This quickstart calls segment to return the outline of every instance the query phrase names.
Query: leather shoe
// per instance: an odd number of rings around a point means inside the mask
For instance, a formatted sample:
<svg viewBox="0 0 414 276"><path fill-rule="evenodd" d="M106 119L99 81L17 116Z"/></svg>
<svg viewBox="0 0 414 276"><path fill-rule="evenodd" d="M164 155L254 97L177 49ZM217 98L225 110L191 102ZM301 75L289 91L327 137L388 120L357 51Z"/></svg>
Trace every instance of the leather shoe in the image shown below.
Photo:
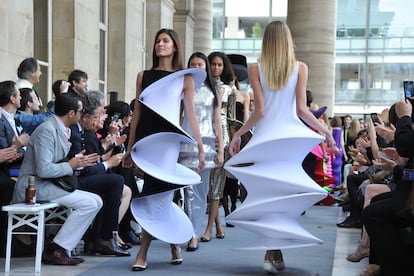
<svg viewBox="0 0 414 276"><path fill-rule="evenodd" d="M337 227L344 228L361 228L362 226L361 222L357 219L356 219L349 217L342 222L337 224Z"/></svg>
<svg viewBox="0 0 414 276"><path fill-rule="evenodd" d="M106 241L100 238L98 238L96 242L94 244L93 249L94 253L97 253L103 255L127 256L130 256L130 252L121 249L118 245L116 240L112 238L112 239Z"/></svg>
<svg viewBox="0 0 414 276"><path fill-rule="evenodd" d="M47 247L42 254L42 263L46 264L57 265L77 265L81 263L81 262L80 258L70 258L67 254L65 249L61 248L57 245L56 245L54 249L50 248L50 246Z"/></svg>
<svg viewBox="0 0 414 276"><path fill-rule="evenodd" d="M122 240L126 243L129 243L133 245L140 245L141 243L140 239L137 236L133 230L128 230L130 231L123 232L119 232L118 234Z"/></svg>

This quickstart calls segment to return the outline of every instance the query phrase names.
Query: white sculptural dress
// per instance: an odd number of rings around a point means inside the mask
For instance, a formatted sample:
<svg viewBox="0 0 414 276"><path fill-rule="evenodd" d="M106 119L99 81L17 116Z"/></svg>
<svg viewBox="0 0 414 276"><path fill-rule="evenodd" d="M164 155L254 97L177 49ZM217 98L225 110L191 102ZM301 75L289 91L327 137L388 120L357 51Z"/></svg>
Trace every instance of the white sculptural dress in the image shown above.
<svg viewBox="0 0 414 276"><path fill-rule="evenodd" d="M309 177L302 168L302 162L307 153L315 146L322 141L323 137L311 130L301 122L296 113L296 100L295 91L298 75L298 62L288 82L287 86L277 91L271 89L267 87L263 78L259 63L260 80L263 87L265 115L255 126L252 138L240 152L234 156L225 164L225 168L242 182L247 190L247 198L236 210L226 217L226 222L251 231L257 234L257 239L251 243L240 247L240 249L276 249L300 247L320 244L324 242L309 233L298 223L297 219L302 212L320 200L326 197L326 192Z"/></svg>
<svg viewBox="0 0 414 276"><path fill-rule="evenodd" d="M183 95L184 75L189 74L193 75L195 88L201 87L207 73L203 69L191 68L172 73L168 72L154 72L166 75L153 82L142 91L139 102L141 108L140 117L136 131L136 141L131 150L131 156L134 162L144 173L144 182L142 191L139 197L133 199L131 203L131 210L138 223L149 233L158 239L173 244L179 244L189 241L194 234L193 225L181 208L172 201L174 190L186 186L200 183L200 176L194 171L182 165L177 163L181 142L196 144L195 140L181 128L179 123L180 113L180 105Z"/></svg>

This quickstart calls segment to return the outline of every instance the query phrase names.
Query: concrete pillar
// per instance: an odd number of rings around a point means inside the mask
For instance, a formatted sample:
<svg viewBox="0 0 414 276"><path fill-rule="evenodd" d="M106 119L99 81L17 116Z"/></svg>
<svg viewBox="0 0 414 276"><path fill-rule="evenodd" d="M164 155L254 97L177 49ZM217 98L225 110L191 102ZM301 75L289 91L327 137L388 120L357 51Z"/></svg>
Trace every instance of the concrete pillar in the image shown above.
<svg viewBox="0 0 414 276"><path fill-rule="evenodd" d="M100 10L99 1L61 0L63 1L53 1L53 14L52 18L53 24L53 40L52 44L53 54L53 71L52 79L67 79L69 73L74 69L80 69L88 74L89 89L99 89L99 83L99 14Z"/></svg>
<svg viewBox="0 0 414 276"><path fill-rule="evenodd" d="M33 38L34 33L33 24L33 0L27 0L18 1L12 0L0 0L0 65L1 63L0 70L1 81L6 80L17 81L17 69L20 63L24 58L33 56L34 43Z"/></svg>
<svg viewBox="0 0 414 276"><path fill-rule="evenodd" d="M183 64L185 68L189 57L193 53L194 30L194 24L195 20L193 10L193 1L181 0L177 0L175 7L174 22L174 29L179 35L180 39L182 43L184 53L183 55L184 57Z"/></svg>
<svg viewBox="0 0 414 276"><path fill-rule="evenodd" d="M336 1L330 0L289 0L288 7L287 23L291 31L296 48L296 55L297 59L303 61L307 64L309 69L308 84L307 88L313 92L314 98L314 102L321 107L324 106L328 107L327 113L330 117L333 114L335 73L335 55L336 23Z"/></svg>
<svg viewBox="0 0 414 276"><path fill-rule="evenodd" d="M136 74L144 69L144 46L145 40L144 38L145 24L141 24L145 15L145 0L108 0L108 48L107 71L107 91L118 91L118 100L122 100L128 103L135 97L136 79Z"/></svg>
<svg viewBox="0 0 414 276"><path fill-rule="evenodd" d="M158 31L162 28L166 28L173 29L173 18L175 11L174 5L177 0L147 0L146 3L146 53L147 51L146 60L146 69L152 68L152 52L154 41L155 36Z"/></svg>
<svg viewBox="0 0 414 276"><path fill-rule="evenodd" d="M212 22L213 18L212 11L212 0L194 0L194 13L195 17L194 32L194 51L199 51L207 55L211 52L212 46Z"/></svg>
<svg viewBox="0 0 414 276"><path fill-rule="evenodd" d="M69 73L75 68L74 59L74 54L75 26L74 22L75 18L74 13L74 1L54 1L52 5L53 10L52 23L52 56L53 68L52 77L53 81L60 79L67 80Z"/></svg>

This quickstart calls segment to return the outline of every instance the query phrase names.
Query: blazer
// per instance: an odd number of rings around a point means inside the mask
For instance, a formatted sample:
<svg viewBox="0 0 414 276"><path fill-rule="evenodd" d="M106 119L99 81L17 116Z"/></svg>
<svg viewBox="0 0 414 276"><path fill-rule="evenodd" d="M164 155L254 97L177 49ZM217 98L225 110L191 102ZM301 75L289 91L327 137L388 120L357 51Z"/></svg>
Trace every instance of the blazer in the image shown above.
<svg viewBox="0 0 414 276"><path fill-rule="evenodd" d="M15 187L12 200L12 203L24 202L25 198L25 190L28 184L28 178L31 174L35 176L35 183L37 191L36 195L37 201L48 201L69 194L48 180L46 178L55 178L74 174L69 162L59 162L67 156L70 148L70 144L64 133L60 129L57 116L51 116L47 121L38 126L31 136Z"/></svg>
<svg viewBox="0 0 414 276"><path fill-rule="evenodd" d="M5 117L1 115L0 122L0 149L9 148L12 144L15 133L12 127ZM16 168L20 167L23 159L23 157L22 157L10 163L4 163L0 165L0 169L7 173L8 175L8 169L12 167ZM23 154L26 152L23 148L19 148L16 152Z"/></svg>
<svg viewBox="0 0 414 276"><path fill-rule="evenodd" d="M72 145L69 152L68 157L71 158L85 149L86 150L85 154L97 153L100 155L103 153L100 151L88 150L87 144L93 142L95 146L99 147L100 143L96 136L94 132L84 130L84 137L82 140L82 135L77 124L76 125L70 125L71 133L70 141ZM100 160L96 165L91 166L83 168L80 173L81 176L93 175L106 172L105 167ZM90 139L94 136L97 141ZM90 133L92 133L92 137Z"/></svg>
<svg viewBox="0 0 414 276"><path fill-rule="evenodd" d="M4 116L1 116L0 121L0 148L7 148L11 146L12 144L13 138L15 135L15 133L13 129L7 120Z"/></svg>

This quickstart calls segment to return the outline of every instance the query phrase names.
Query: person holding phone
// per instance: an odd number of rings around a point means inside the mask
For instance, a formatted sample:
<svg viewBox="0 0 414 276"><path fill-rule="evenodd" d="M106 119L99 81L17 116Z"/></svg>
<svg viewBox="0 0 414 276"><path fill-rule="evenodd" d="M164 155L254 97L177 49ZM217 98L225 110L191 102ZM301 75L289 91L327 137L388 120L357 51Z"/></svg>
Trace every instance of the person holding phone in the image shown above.
<svg viewBox="0 0 414 276"><path fill-rule="evenodd" d="M414 95L414 85L413 81L405 81L403 82L404 90L404 95L405 99L411 99Z"/></svg>
<svg viewBox="0 0 414 276"><path fill-rule="evenodd" d="M376 275L379 271L381 275L407 275L406 271L411 271L414 254L411 246L403 238L404 228L414 226L414 207L413 180L404 178L404 169L413 169L414 143L414 132L412 128L412 105L409 100L404 99L395 104L395 109L398 119L396 124L395 143L395 149L391 148L386 148L382 150L392 159L382 158L373 161L376 167L393 172L396 187L394 191L372 198L371 203L362 211L362 221L370 238L370 255L368 267L364 270L362 275ZM408 163L401 162L407 159L408 157Z"/></svg>

